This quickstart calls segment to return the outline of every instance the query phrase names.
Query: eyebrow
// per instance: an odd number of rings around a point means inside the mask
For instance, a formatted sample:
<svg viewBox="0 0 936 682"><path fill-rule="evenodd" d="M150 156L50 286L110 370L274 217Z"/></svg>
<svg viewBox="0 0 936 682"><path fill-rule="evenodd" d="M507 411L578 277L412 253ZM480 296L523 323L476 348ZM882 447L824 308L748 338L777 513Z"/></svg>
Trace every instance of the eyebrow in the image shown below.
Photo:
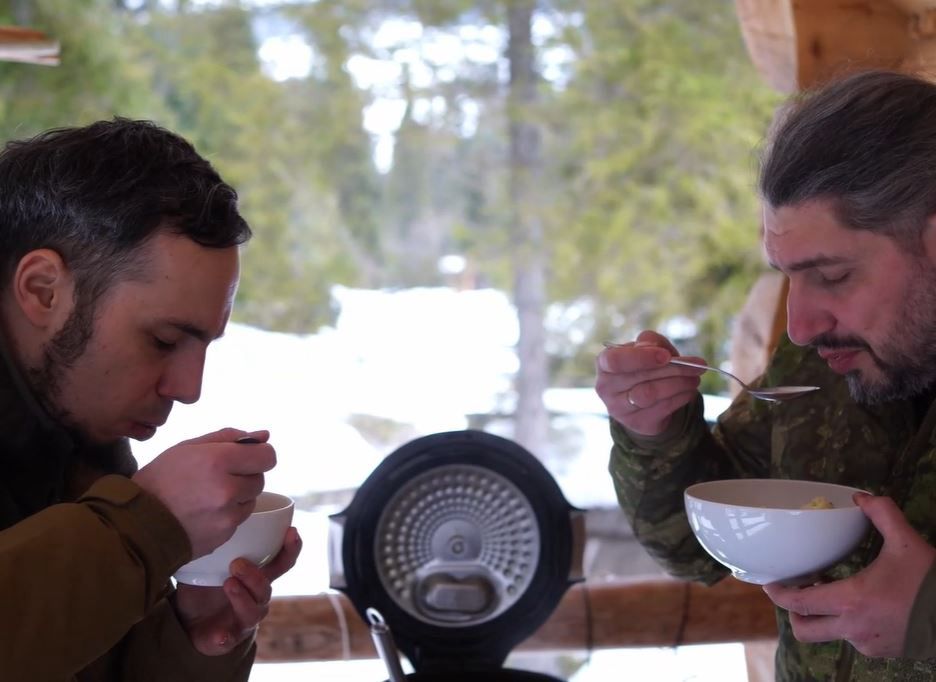
<svg viewBox="0 0 936 682"><path fill-rule="evenodd" d="M780 271L793 272L798 272L814 268L826 266L833 266L848 263L850 259L842 257L823 256L819 256L792 263L784 269L779 266L772 261L768 261L768 265L773 269Z"/></svg>
<svg viewBox="0 0 936 682"><path fill-rule="evenodd" d="M190 336L195 338L202 342L207 344L214 340L220 339L224 334L223 332L215 336L204 330L192 324L178 320L167 320L167 324Z"/></svg>

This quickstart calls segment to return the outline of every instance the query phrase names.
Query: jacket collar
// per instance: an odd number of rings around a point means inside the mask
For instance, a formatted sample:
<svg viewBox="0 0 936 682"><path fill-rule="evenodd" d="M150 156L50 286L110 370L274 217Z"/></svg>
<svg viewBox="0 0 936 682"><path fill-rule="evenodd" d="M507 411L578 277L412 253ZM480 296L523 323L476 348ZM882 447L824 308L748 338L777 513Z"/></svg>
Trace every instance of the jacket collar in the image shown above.
<svg viewBox="0 0 936 682"><path fill-rule="evenodd" d="M137 470L126 439L104 446L93 446L82 443L58 423L43 409L15 360L10 345L0 332L0 472L0 529L51 504L74 499L101 475L115 473L129 476Z"/></svg>
<svg viewBox="0 0 936 682"><path fill-rule="evenodd" d="M12 349L0 332L0 441L3 445L0 455L8 466L28 466L37 454L33 447L40 444L45 448L50 448L57 454L69 454L74 448L74 441L67 431L58 425L41 406L14 359Z"/></svg>

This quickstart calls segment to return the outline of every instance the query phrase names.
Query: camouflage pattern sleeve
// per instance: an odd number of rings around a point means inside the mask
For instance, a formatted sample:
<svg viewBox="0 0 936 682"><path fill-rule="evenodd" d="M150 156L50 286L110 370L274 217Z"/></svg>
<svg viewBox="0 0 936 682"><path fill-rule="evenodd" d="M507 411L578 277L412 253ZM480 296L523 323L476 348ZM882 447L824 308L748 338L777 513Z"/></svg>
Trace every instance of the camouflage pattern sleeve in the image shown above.
<svg viewBox="0 0 936 682"><path fill-rule="evenodd" d="M697 482L727 478L767 477L769 468L769 422L767 413L745 395L740 396L719 419L719 423L713 433L703 418L703 400L700 394L696 401L677 413L666 432L653 438L632 435L612 419L611 430L614 443L609 468L620 504L631 524L636 538L654 559L675 577L713 584L728 574L727 569L710 557L696 540L689 526L684 508L683 495L685 488Z"/></svg>
<svg viewBox="0 0 936 682"><path fill-rule="evenodd" d="M908 628L904 645L903 657L918 660L930 659L936 657L936 563L926 575L918 591L909 617Z"/></svg>

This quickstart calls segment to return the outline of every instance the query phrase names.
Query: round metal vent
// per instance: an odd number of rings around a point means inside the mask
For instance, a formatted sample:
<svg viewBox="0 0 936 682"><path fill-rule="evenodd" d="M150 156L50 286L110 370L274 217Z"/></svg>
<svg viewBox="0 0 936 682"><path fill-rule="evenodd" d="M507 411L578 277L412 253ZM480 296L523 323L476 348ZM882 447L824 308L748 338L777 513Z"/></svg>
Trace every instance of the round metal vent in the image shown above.
<svg viewBox="0 0 936 682"><path fill-rule="evenodd" d="M584 513L568 505L553 477L531 453L512 441L482 432L469 430L433 434L410 441L386 457L362 484L346 509L330 517L329 548L330 586L346 593L363 619L369 607L381 613L400 650L409 658L417 675L424 673L443 680L484 679L500 669L510 650L544 622L571 584L580 579L584 539Z"/></svg>
<svg viewBox="0 0 936 682"><path fill-rule="evenodd" d="M540 532L532 506L523 493L504 476L484 468L468 465L449 465L436 468L416 477L391 497L379 518L374 547L378 575L385 590L402 609L414 616L440 626L458 626L481 623L497 616L513 606L530 584L539 560Z"/></svg>

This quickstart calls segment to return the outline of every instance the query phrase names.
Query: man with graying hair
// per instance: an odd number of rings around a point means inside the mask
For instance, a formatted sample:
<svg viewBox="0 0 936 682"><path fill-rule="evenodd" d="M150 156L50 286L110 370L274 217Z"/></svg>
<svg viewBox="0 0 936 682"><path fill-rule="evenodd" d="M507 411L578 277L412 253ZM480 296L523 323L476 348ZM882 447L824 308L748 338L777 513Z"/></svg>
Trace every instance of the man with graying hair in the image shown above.
<svg viewBox="0 0 936 682"><path fill-rule="evenodd" d="M622 506L645 548L676 576L712 584L728 574L694 539L683 509L683 491L688 485L707 480L750 477L809 479L854 486L873 492L855 499L877 530L851 555L828 572L822 584L799 588L770 585L764 589L778 608L780 639L776 661L777 680L936 680L936 405L936 84L910 75L873 71L851 75L796 97L777 117L762 155L759 184L763 202L763 244L770 264L789 278L787 330L759 383L766 385L818 385L822 390L788 403L757 402L742 393L710 431L703 420L698 371L666 364L679 351L663 336L648 330L623 347L606 349L598 356L596 388L611 417L612 448L610 471Z"/></svg>
<svg viewBox="0 0 936 682"><path fill-rule="evenodd" d="M253 661L255 628L268 611L272 581L294 566L301 544L295 529L289 529L280 554L262 568L238 558L222 587L171 586L170 576L186 562L213 551L250 514L276 457L266 432L225 429L177 444L138 470L127 439L147 440L166 420L175 402L192 403L199 398L207 347L226 329L239 275L239 247L252 233L237 209L237 195L186 140L150 122L120 119L61 129L7 144L0 152L0 481L0 678L17 682L246 681ZM250 435L255 445L236 442Z"/></svg>

